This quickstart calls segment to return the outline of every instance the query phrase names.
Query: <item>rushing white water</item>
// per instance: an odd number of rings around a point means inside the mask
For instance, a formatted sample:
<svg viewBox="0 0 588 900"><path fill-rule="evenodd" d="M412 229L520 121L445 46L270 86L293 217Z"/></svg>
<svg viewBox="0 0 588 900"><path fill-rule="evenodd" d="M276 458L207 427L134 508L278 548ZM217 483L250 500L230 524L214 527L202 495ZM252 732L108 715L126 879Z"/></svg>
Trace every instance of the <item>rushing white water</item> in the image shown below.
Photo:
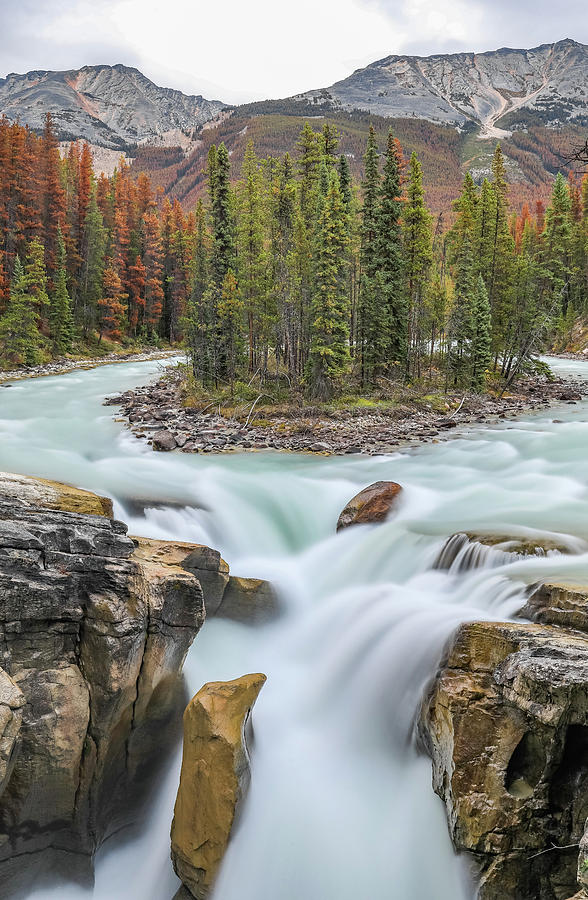
<svg viewBox="0 0 588 900"><path fill-rule="evenodd" d="M0 386L0 469L60 479L115 497L116 511L133 533L207 543L220 549L235 573L272 579L287 606L282 619L256 630L221 620L210 621L195 641L185 667L192 693L205 682L263 670L269 677L255 708L252 785L240 827L231 844L213 900L388 900L391 896L408 900L465 900L474 894L463 866L451 850L442 806L430 787L430 763L414 749L413 726L421 695L454 628L464 620L512 617L523 603L527 585L544 578L585 577L588 564L587 482L588 404L582 403L468 432L446 442L382 458L323 458L277 453L206 456L156 454L112 420L113 409L101 406L103 396L143 383L158 369L157 363L132 363ZM34 900L170 900L178 885L169 863L169 831L178 777L179 757L163 781L147 822L125 843L119 834L99 852L94 892L64 885L34 891ZM493 556L483 568L434 570L440 548L453 532L474 530L565 537L578 554L518 560ZM406 487L399 512L388 523L333 533L339 510L361 487L380 479L398 480ZM555 367L588 379L588 363L555 361Z"/></svg>

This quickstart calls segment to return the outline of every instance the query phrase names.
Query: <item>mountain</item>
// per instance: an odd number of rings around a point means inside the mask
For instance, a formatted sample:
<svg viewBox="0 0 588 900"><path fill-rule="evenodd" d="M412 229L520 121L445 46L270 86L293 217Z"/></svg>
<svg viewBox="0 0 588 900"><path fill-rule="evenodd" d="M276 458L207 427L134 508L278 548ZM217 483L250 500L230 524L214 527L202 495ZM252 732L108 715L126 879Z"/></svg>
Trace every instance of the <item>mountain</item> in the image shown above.
<svg viewBox="0 0 588 900"><path fill-rule="evenodd" d="M47 111L51 113L61 140L84 139L94 145L122 151L136 144L183 145L193 137L195 132L225 109L225 104L156 85L138 70L120 65L87 66L80 69L60 72L34 71L24 75L12 74L0 80L0 112L12 120L19 120L38 132L42 129Z"/></svg>
<svg viewBox="0 0 588 900"><path fill-rule="evenodd" d="M496 124L507 117L509 127L520 126L527 121L522 112L530 112L536 122L551 126L588 119L588 47L569 39L527 50L502 49L483 53L465 53L428 56L391 56L356 71L347 78L325 89L315 90L298 95L292 99L321 109L342 110L364 109L379 116L399 118L414 117L461 127L474 123L489 137L499 136Z"/></svg>

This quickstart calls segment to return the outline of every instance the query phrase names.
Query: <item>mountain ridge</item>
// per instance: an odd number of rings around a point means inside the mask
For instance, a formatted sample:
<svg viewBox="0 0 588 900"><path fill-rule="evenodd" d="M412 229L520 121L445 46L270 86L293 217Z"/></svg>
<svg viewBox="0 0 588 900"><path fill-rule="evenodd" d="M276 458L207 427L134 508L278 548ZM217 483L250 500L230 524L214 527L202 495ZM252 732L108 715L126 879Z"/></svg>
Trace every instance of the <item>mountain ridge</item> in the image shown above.
<svg viewBox="0 0 588 900"><path fill-rule="evenodd" d="M112 66L106 64L56 71L38 69L23 74L11 73L0 80L0 112L12 120L19 120L37 131L42 129L46 113L50 111L61 139L84 139L95 145L121 151L138 144L151 143L165 146L182 143L182 135L189 140L205 124L228 107L220 101L206 99L201 95L190 95L178 90L157 85L136 68L118 63Z"/></svg>
<svg viewBox="0 0 588 900"><path fill-rule="evenodd" d="M480 126L488 137L500 137L507 129L497 129L496 123L506 116L521 110L531 110L546 124L559 124L577 119L588 119L588 46L568 38L527 49L504 48L478 53L473 51L425 56L390 55L354 71L351 75L328 87L298 94L289 99L322 108L346 110L358 109L388 117L415 117L462 128L471 123ZM510 125L520 124L511 119Z"/></svg>

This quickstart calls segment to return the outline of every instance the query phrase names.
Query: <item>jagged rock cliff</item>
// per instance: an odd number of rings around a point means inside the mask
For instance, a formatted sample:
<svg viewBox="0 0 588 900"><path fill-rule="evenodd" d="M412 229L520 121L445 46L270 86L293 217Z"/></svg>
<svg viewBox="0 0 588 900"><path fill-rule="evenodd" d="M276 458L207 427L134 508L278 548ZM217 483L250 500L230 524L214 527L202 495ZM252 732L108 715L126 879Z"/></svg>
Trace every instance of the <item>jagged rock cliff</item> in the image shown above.
<svg viewBox="0 0 588 900"><path fill-rule="evenodd" d="M204 620L204 598L197 576L177 566L163 566L155 559L135 557L135 543L126 535L126 526L105 515L109 503L84 492L12 477L0 478L0 631L0 729L0 880L5 884L35 872L35 868L68 853L67 872L88 873L92 852L111 831L124 824L134 782L139 783L153 757L166 748L166 730L161 728L184 700L178 677L188 648ZM26 853L30 863L24 868L19 858ZM90 506L92 514L76 510Z"/></svg>
<svg viewBox="0 0 588 900"><path fill-rule="evenodd" d="M433 763L433 787L446 804L450 832L457 849L470 851L478 866L480 900L565 900L575 894L579 847L588 814L588 640L581 630L569 631L549 625L484 622L463 625L458 631L422 711L421 730ZM588 589L556 585L539 589L522 614L585 630ZM579 869L581 886L587 870L581 854Z"/></svg>
<svg viewBox="0 0 588 900"><path fill-rule="evenodd" d="M226 108L224 103L184 94L180 91L158 86L136 69L121 65L110 66L102 65L61 72L33 71L23 75L11 74L0 80L0 112L37 130L42 130L47 111L52 114L57 131L62 139L84 139L98 146L122 150L131 145L146 143L177 145L182 143L181 135L192 137L199 128Z"/></svg>
<svg viewBox="0 0 588 900"><path fill-rule="evenodd" d="M367 66L328 88L298 95L295 99L331 108L368 110L375 114L392 117L413 117L461 126L471 122L482 126L491 136L496 123L510 112L512 125L522 110L532 110L537 122L553 124L588 118L588 47L570 39L527 50L502 49L484 53L459 53L425 57L391 56Z"/></svg>
<svg viewBox="0 0 588 900"><path fill-rule="evenodd" d="M40 869L50 868L68 878L91 878L93 852L108 835L138 817L137 803L155 780L155 769L178 739L182 712L187 700L180 674L186 653L204 621L207 606L212 615L220 609L228 587L231 608L239 606L240 579L233 579L218 552L198 545L129 538L125 524L111 519L111 502L87 492L44 481L0 474L0 787L0 882L7 894ZM252 593L265 602L271 593L264 581L244 591L246 609L251 608Z"/></svg>

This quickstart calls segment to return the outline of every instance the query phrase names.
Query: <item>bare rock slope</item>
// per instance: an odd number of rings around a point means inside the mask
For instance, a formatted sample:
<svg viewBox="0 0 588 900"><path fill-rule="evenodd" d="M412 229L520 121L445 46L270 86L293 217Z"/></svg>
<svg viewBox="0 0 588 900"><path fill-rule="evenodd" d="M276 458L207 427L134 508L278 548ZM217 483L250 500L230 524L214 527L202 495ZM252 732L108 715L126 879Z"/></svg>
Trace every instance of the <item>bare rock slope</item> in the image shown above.
<svg viewBox="0 0 588 900"><path fill-rule="evenodd" d="M225 108L223 102L207 100L201 96L186 95L180 91L158 86L136 69L120 65L86 66L80 69L60 72L34 71L23 74L10 74L0 81L0 112L12 120L18 120L38 131L43 128L46 113L50 111L61 140L82 139L102 147L124 150L133 145L147 143L177 145L182 143L181 136L193 137L195 132Z"/></svg>
<svg viewBox="0 0 588 900"><path fill-rule="evenodd" d="M330 108L370 110L374 114L390 117L413 117L460 126L472 123L482 126L489 136L500 136L495 124L509 112L511 125L522 110L533 111L537 122L555 124L573 120L585 120L588 116L588 46L567 39L528 50L504 49L483 53L460 53L425 57L405 56L390 56L355 72L347 78L327 88L298 95L295 99Z"/></svg>

